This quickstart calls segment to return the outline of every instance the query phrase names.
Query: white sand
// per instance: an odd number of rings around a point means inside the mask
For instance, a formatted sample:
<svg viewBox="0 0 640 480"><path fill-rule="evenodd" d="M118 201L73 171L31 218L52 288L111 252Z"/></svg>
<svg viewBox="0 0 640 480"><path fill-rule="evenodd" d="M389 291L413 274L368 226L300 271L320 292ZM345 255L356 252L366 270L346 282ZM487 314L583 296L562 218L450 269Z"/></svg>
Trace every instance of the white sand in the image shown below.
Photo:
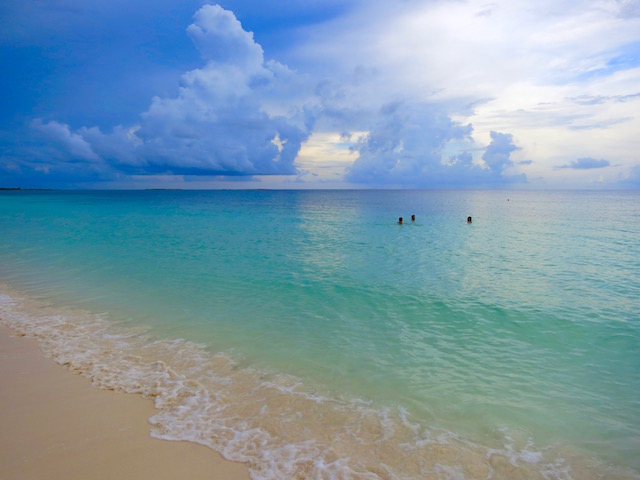
<svg viewBox="0 0 640 480"><path fill-rule="evenodd" d="M15 337L8 328L0 327L0 480L35 479L130 479L145 480L203 479L246 480L250 479L247 465L230 462L206 447L186 442L168 442L149 437L150 426L146 420L154 414L153 402L140 396L96 389L86 379L65 369L46 357L33 339Z"/></svg>

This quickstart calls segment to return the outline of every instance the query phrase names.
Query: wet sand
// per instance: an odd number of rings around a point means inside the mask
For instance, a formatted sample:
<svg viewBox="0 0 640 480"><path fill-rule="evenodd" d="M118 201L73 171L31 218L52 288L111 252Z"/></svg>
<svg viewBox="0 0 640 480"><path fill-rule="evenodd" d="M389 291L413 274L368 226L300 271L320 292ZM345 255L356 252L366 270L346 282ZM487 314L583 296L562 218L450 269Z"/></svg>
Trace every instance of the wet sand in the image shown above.
<svg viewBox="0 0 640 480"><path fill-rule="evenodd" d="M44 356L34 339L16 337L8 328L0 327L0 477L4 480L31 479L152 479L157 480L183 478L194 479L249 480L249 474L247 465L230 462L206 447L186 442L172 442L150 438L150 426L147 421L155 412L152 402L139 396L94 388L88 380L67 370Z"/></svg>

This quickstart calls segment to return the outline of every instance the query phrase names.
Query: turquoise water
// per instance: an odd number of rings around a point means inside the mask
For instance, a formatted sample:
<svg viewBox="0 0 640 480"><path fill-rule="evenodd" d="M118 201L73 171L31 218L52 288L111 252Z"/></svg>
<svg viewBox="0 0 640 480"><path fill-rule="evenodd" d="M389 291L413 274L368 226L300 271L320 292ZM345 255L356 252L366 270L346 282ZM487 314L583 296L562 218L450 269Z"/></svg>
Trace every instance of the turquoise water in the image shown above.
<svg viewBox="0 0 640 480"><path fill-rule="evenodd" d="M224 418L226 430L235 419L233 442L207 423L212 410L192 412L188 430L167 413L155 422L158 437L188 439L210 445L233 459L251 462L254 478L283 478L282 474L314 478L483 478L510 478L497 459L504 457L512 467L521 467L533 478L583 478L586 470L611 478L640 478L640 193L627 192L381 191L219 191L53 192L0 192L0 281L15 289L5 296L4 318L14 325L42 314L25 306L29 299L47 303L47 319L56 308L74 309L73 322L81 324L77 311L109 326L85 327L103 341L106 334L136 339L132 348L141 351L160 341L186 340L183 353L197 344L209 362L224 357L223 373L235 385L254 385L241 392L229 391L215 408L218 417L251 396L264 379L279 385L277 402L266 394L261 405L248 405ZM357 429L331 430L346 446L324 445L323 421L312 427L311 417L339 419L332 405L339 403L342 416L358 411ZM418 450L430 441L459 449L403 472L403 463L429 455ZM358 464L358 445L371 437L379 450ZM323 456L322 467L302 466L297 454ZM378 413L370 431L358 404ZM282 448L314 442L315 454ZM382 439L399 452L387 458L381 451ZM180 374L203 386L202 371ZM241 430L263 434L255 449L256 439L238 436ZM113 354L101 359L103 371L112 368ZM61 355L59 347L50 347L51 355L78 358L67 351ZM214 398L221 385L209 385L206 398ZM174 370L175 351L162 359ZM40 324L38 336L53 335ZM76 367L87 375L85 358ZM341 463L356 458L348 468Z"/></svg>

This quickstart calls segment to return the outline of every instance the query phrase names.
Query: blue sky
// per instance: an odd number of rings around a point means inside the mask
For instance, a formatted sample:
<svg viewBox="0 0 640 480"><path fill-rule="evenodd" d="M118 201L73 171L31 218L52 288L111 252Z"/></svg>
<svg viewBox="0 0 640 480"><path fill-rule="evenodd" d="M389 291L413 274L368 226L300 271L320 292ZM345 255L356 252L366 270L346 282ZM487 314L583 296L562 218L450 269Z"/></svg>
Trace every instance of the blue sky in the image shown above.
<svg viewBox="0 0 640 480"><path fill-rule="evenodd" d="M200 1L6 0L0 6L0 89L0 186L76 188L640 188L640 0L560 1L343 1L323 0L259 2L244 0L206 4Z"/></svg>

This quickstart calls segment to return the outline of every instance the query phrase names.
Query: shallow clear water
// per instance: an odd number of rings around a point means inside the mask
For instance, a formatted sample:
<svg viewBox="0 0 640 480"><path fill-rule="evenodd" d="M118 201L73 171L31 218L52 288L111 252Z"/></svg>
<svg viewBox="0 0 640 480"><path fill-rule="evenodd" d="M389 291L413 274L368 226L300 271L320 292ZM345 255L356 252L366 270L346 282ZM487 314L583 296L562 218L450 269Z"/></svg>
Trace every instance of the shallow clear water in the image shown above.
<svg viewBox="0 0 640 480"><path fill-rule="evenodd" d="M640 434L640 194L631 192L377 191L244 191L36 192L0 192L0 281L6 284L1 318L15 328L25 325L46 344L50 354L101 384L154 396L162 414L154 421L157 437L189 439L212 446L231 458L252 463L254 478L302 477L333 478L509 478L509 467L520 467L532 478L585 478L586 472L609 477L638 478ZM189 394L177 399L174 383L152 393L140 375L134 388L125 380L141 367L122 359L144 358L148 369L160 358ZM75 343L60 333L70 323L84 330ZM93 335L99 347L89 365L87 337ZM199 406L182 419L180 406L196 398ZM207 393L196 397L185 378ZM358 445L375 445L370 459ZM186 353L195 365L181 371Z"/></svg>

